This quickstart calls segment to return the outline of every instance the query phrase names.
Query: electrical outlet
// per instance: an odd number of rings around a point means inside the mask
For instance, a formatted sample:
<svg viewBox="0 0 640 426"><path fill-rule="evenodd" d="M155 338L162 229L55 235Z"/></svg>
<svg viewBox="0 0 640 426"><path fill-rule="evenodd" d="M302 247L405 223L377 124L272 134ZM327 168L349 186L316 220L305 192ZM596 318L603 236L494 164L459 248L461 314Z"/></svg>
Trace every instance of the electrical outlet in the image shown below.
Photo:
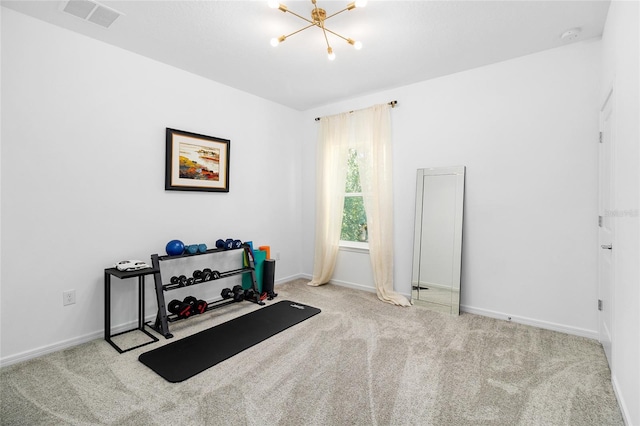
<svg viewBox="0 0 640 426"><path fill-rule="evenodd" d="M280 252L276 252L275 255L275 260L279 261L280 259Z"/></svg>
<svg viewBox="0 0 640 426"><path fill-rule="evenodd" d="M75 290L69 290L63 292L63 306L71 305L76 303L76 297Z"/></svg>

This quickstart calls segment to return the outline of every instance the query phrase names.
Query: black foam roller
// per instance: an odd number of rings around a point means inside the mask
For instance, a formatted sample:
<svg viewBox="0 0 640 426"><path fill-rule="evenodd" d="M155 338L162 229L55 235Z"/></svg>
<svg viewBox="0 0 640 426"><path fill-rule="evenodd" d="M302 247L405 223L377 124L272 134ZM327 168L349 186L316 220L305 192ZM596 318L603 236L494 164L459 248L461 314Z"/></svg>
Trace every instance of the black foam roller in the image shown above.
<svg viewBox="0 0 640 426"><path fill-rule="evenodd" d="M275 259L265 259L263 265L263 278L262 293L267 292L266 293L270 294L274 292L275 267Z"/></svg>

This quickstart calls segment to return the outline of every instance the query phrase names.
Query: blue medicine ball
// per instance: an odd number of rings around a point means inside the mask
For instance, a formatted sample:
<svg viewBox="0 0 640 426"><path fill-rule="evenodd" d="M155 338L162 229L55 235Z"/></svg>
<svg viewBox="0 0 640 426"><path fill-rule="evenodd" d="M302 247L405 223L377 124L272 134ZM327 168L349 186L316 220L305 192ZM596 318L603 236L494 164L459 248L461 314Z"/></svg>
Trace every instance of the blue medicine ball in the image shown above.
<svg viewBox="0 0 640 426"><path fill-rule="evenodd" d="M166 244L166 253L171 256L179 255L183 254L185 247L182 241L178 240L172 240Z"/></svg>

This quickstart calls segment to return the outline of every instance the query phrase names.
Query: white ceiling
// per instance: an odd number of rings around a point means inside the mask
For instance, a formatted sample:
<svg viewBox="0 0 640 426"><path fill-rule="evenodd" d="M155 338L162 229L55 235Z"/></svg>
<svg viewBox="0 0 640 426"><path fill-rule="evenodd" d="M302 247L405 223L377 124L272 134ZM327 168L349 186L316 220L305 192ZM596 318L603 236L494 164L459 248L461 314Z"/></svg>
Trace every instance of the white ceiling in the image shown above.
<svg viewBox="0 0 640 426"><path fill-rule="evenodd" d="M325 42L320 29L313 27L293 36L275 49L268 44L272 37L290 33L307 25L303 20L268 7L266 1L100 1L105 5L124 14L107 29L62 12L64 0L31 1L3 1L1 5L65 28L191 72L218 82L298 110L305 110L347 98L393 88L561 46L601 35L610 1L540 1L536 0L484 1L369 1L366 7L342 13L326 21L326 27L346 37L362 41L364 49L357 51L341 39L328 35L337 57L332 63L327 59ZM292 10L305 17L310 16L311 1L280 0ZM349 1L318 0L318 5L331 14L345 7ZM561 40L561 34L574 26L583 29L576 40Z"/></svg>

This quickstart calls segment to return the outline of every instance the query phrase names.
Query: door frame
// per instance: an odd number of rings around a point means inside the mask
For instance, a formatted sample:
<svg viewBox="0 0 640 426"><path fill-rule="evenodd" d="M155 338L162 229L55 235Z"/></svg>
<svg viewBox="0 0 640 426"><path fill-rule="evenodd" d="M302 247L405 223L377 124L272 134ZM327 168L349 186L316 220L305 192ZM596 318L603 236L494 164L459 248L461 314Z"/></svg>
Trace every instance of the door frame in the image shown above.
<svg viewBox="0 0 640 426"><path fill-rule="evenodd" d="M597 279L598 315L597 319L599 340L603 347L610 369L613 370L614 324L615 298L615 233L614 218L611 211L605 210L612 208L615 203L615 138L612 131L605 137L605 118L607 110L611 109L609 129L614 128L615 112L615 95L614 86L611 85L599 111L599 125L600 139L598 145L598 194L597 199L598 205L597 250ZM603 168L608 172L608 193L609 205L603 207L602 202L603 183L602 178L603 170L602 159L603 149L602 138L606 138L603 143L608 144L608 167ZM603 283L603 274L605 256L609 256L609 282L607 287ZM605 242L603 236L604 232L602 224L611 221L610 234ZM604 244L611 244L613 249L608 253L600 246Z"/></svg>

